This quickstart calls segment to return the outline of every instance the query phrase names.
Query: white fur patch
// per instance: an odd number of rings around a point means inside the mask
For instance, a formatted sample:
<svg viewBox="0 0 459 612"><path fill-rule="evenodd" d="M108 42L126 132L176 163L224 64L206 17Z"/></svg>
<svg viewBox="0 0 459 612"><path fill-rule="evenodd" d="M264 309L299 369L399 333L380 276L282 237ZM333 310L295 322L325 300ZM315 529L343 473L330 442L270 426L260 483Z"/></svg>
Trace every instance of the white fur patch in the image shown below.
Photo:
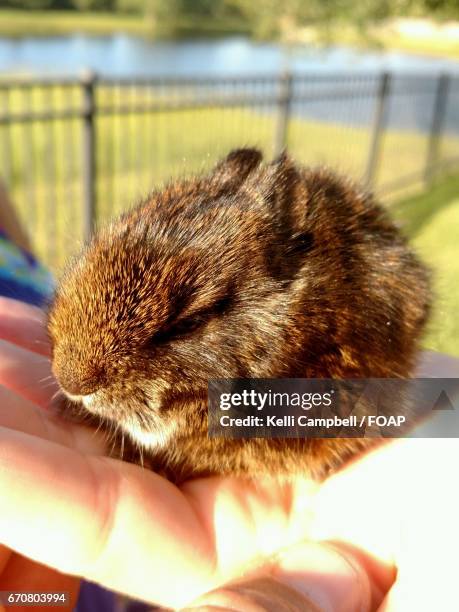
<svg viewBox="0 0 459 612"><path fill-rule="evenodd" d="M164 424L159 420L155 424L154 429L148 431L142 428L138 422L133 420L124 420L118 424L130 437L136 443L142 448L150 450L156 449L164 447L173 435L175 428L175 423ZM102 402L99 394L96 392L91 394L80 396L72 396L71 399L81 401L87 410L94 414L99 414L105 418L107 415L107 409L100 408Z"/></svg>
<svg viewBox="0 0 459 612"><path fill-rule="evenodd" d="M96 397L96 393L91 393L93 394L84 395L80 397L81 400L84 405L88 410L92 410L94 407L93 405L95 401Z"/></svg>
<svg viewBox="0 0 459 612"><path fill-rule="evenodd" d="M132 440L138 444L141 448L152 450L164 447L173 435L175 428L175 424L172 423L165 425L160 424L154 431L146 431L139 427L139 425L135 423L123 425L123 429L128 433Z"/></svg>

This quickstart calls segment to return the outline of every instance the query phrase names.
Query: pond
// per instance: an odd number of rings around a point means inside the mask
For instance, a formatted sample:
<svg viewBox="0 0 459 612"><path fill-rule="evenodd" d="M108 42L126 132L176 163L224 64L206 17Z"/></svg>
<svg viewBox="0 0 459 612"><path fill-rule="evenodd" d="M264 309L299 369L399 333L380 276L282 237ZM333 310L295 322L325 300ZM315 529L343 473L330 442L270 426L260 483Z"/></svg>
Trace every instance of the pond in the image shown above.
<svg viewBox="0 0 459 612"><path fill-rule="evenodd" d="M299 71L358 71L373 72L387 69L396 72L421 72L459 71L459 62L392 51L354 50L338 46L319 49L308 46L284 47L276 43L255 42L243 37L230 37L214 40L153 41L122 34L100 37L92 37L78 34L68 36L48 37L0 38L0 73L77 74L86 69L91 69L102 75L158 75L177 76L202 74L220 76L235 74L276 73L287 68Z"/></svg>
<svg viewBox="0 0 459 612"><path fill-rule="evenodd" d="M108 77L145 75L170 77L213 76L276 75L288 69L297 74L330 75L330 82L323 85L327 93L308 103L293 103L291 109L292 115L310 119L347 125L370 126L374 116L378 74L385 70L392 72L391 92L386 121L389 128L427 133L432 125L438 74L445 72L459 76L459 62L451 60L392 51L374 50L357 50L340 46L321 48L310 46L286 46L276 43L257 42L241 36L204 40L154 41L123 34L95 37L76 34L70 36L50 37L0 38L0 75L16 74L33 75L80 75L86 70L93 70L99 75ZM349 80L349 86L353 87L354 96L341 95L334 88L340 78L348 73L372 75L372 94L359 93L358 84ZM445 114L444 131L457 134L459 130L459 78L455 78L450 92L448 107ZM403 91L407 85L412 92L408 96ZM237 85L243 94L245 86L242 82ZM268 87L264 89L266 95L274 93ZM295 83L293 90L295 100L298 89ZM308 80L308 87L311 92L312 82ZM274 112L266 106L264 112Z"/></svg>

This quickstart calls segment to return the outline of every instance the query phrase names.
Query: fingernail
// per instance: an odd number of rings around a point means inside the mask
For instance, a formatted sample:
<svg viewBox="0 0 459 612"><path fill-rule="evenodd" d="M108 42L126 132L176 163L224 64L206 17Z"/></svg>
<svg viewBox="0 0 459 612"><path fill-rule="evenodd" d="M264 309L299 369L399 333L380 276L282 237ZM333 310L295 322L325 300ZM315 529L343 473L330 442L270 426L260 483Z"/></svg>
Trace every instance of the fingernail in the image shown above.
<svg viewBox="0 0 459 612"><path fill-rule="evenodd" d="M323 612L308 598L285 583L269 576L254 578L234 583L210 593L209 593L181 612Z"/></svg>
<svg viewBox="0 0 459 612"><path fill-rule="evenodd" d="M276 574L292 587L309 598L324 612L370 612L372 603L372 593L369 578L363 567L347 553L339 548L326 543L308 543L298 545L289 549L277 557Z"/></svg>

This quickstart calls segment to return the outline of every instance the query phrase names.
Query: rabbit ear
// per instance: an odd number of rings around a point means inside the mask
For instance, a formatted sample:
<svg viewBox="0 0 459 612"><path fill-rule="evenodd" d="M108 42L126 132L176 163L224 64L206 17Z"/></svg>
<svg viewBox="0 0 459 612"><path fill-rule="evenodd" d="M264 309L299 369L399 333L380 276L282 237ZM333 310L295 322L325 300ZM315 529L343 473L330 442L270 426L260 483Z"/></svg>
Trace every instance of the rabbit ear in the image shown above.
<svg viewBox="0 0 459 612"><path fill-rule="evenodd" d="M229 187L229 188L236 189L242 185L251 172L253 172L262 161L262 155L259 150L252 148L243 148L231 151L226 158L219 163L215 168L212 174L214 179L219 183Z"/></svg>
<svg viewBox="0 0 459 612"><path fill-rule="evenodd" d="M257 182L251 180L252 186L262 198L269 210L272 217L275 237L268 260L274 275L284 279L290 279L294 278L314 244L314 237L306 225L306 211L308 199L307 190L302 179L301 171L284 151L283 153L267 166L262 181Z"/></svg>
<svg viewBox="0 0 459 612"><path fill-rule="evenodd" d="M298 205L298 199L301 198L301 178L300 173L295 164L285 151L283 152L267 166L262 180L252 186L256 189L268 206L278 228L283 228L289 234L294 232L297 224L296 215L296 209ZM301 203L305 208L305 202Z"/></svg>

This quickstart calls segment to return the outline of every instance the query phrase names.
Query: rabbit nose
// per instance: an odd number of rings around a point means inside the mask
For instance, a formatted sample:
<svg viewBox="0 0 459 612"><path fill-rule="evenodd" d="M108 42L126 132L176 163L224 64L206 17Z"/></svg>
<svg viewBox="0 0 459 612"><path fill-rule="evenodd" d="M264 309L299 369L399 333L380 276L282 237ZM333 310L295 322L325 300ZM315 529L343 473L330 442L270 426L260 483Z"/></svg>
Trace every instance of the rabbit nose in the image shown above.
<svg viewBox="0 0 459 612"><path fill-rule="evenodd" d="M97 391L103 386L105 377L102 369L82 370L70 363L64 365L53 363L53 372L57 380L63 391L72 395L81 396L92 394Z"/></svg>

